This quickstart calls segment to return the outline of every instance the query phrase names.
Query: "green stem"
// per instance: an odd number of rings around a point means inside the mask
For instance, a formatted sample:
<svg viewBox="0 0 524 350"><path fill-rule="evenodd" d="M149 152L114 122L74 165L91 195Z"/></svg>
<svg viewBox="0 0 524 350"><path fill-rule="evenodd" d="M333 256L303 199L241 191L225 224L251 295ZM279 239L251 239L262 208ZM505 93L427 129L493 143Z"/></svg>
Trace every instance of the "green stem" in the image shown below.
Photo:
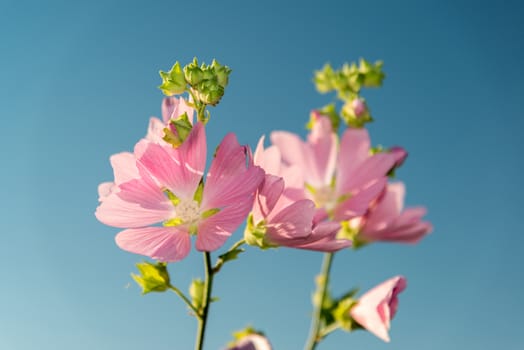
<svg viewBox="0 0 524 350"><path fill-rule="evenodd" d="M324 256L321 273L319 277L319 282L317 288L316 295L320 295L320 299L314 309L312 321L309 336L304 350L314 350L322 338L321 329L321 318L322 308L327 293L327 289L329 282L329 276L332 263L334 255L334 253L325 253Z"/></svg>
<svg viewBox="0 0 524 350"><path fill-rule="evenodd" d="M241 239L231 246L229 250L225 253L220 256L219 257L214 267L213 268L213 274L214 274L218 273L225 262L227 262L223 259L223 255L224 256L240 247L241 246L246 243L244 239Z"/></svg>
<svg viewBox="0 0 524 350"><path fill-rule="evenodd" d="M187 305L194 313L197 318L201 318L201 315L192 303L177 287L170 285L169 288L179 296Z"/></svg>
<svg viewBox="0 0 524 350"><path fill-rule="evenodd" d="M211 257L209 252L204 252L205 279L204 284L204 295L202 311L201 316L198 320L198 328L196 341L195 346L195 350L202 350L204 340L208 314L209 310L209 306L211 301L211 297L213 278L213 272L211 264Z"/></svg>
<svg viewBox="0 0 524 350"><path fill-rule="evenodd" d="M327 335L340 328L338 324L339 323L334 323L329 326L322 328L319 333L319 339L322 339L326 337Z"/></svg>

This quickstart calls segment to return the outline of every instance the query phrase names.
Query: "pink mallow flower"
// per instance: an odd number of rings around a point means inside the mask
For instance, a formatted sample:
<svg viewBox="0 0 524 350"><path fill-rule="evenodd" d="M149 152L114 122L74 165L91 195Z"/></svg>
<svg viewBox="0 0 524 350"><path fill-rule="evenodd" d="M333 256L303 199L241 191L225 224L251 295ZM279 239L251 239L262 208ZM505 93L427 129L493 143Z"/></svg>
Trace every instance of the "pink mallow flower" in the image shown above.
<svg viewBox="0 0 524 350"><path fill-rule="evenodd" d="M390 322L394 317L397 311L398 301L397 295L403 291L406 287L407 283L405 278L401 276L396 276L384 282L370 290L361 297L356 305L350 310L350 314L353 319L363 327L384 341L389 342L390 340L388 332L390 328Z"/></svg>
<svg viewBox="0 0 524 350"><path fill-rule="evenodd" d="M285 193L285 183L282 177L271 175L266 175L257 192L253 210L246 228L245 237L248 244L255 245L265 248L283 246L294 248L328 252L338 251L351 245L350 241L336 238L340 225L335 222L314 223L315 205L310 199L291 200Z"/></svg>
<svg viewBox="0 0 524 350"><path fill-rule="evenodd" d="M422 217L427 213L425 207L416 207L404 209L405 185L401 182L396 182L388 184L386 191L383 195L363 218L350 221L350 225L354 225L358 229L357 239L362 242L383 241L390 241L404 243L416 243L427 234L431 232L433 226L428 222L422 221Z"/></svg>
<svg viewBox="0 0 524 350"><path fill-rule="evenodd" d="M316 205L316 221L328 219L339 221L347 220L365 214L371 204L384 190L387 183L387 175L397 162L398 155L388 152L372 154L370 146L370 139L366 129L348 128L343 134L339 143L337 135L332 129L329 118L313 112L313 127L305 142L296 135L288 132L276 131L271 134L271 141L277 149L282 160L282 166L286 168L291 167L297 167L303 179L301 188L307 198L311 199ZM267 173L274 174L265 165L261 165Z"/></svg>
<svg viewBox="0 0 524 350"><path fill-rule="evenodd" d="M167 262L182 260L190 251L190 235L196 235L196 249L202 251L212 251L218 249L245 219L252 206L255 191L264 177L263 170L250 164L246 165L247 148L238 144L236 137L229 133L220 144L211 165L202 189L201 183L206 161L206 141L204 125L197 123L185 141L177 148L145 140L140 141L135 147L134 154L139 177L125 182L115 182L119 188L102 201L96 212L96 217L105 224L126 229L120 232L116 237L116 244L124 250Z"/></svg>

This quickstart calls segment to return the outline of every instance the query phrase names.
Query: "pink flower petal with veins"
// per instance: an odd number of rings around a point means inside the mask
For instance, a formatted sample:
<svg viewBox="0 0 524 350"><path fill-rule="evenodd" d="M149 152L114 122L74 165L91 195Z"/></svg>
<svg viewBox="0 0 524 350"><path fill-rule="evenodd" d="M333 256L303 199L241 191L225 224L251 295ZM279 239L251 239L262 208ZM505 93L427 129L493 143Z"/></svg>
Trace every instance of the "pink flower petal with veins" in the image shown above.
<svg viewBox="0 0 524 350"><path fill-rule="evenodd" d="M122 249L137 254L148 256L154 259L165 262L171 262L178 261L184 258L188 255L191 246L190 237L188 233L173 227L143 227L145 228L128 229L120 232L115 238L117 245Z"/></svg>
<svg viewBox="0 0 524 350"><path fill-rule="evenodd" d="M196 245L197 250L202 251L213 251L221 247L232 234L245 220L253 203L253 197L248 196L243 201L232 204L222 209L217 213L206 219L199 224Z"/></svg>
<svg viewBox="0 0 524 350"><path fill-rule="evenodd" d="M135 149L142 154L138 160L157 181L161 184L166 187L178 196L184 198L190 198L194 194L202 176L205 166L205 156L206 150L205 131L203 125L198 123L183 144L179 148L174 149L170 146L163 146L149 142L144 140L138 143Z"/></svg>
<svg viewBox="0 0 524 350"><path fill-rule="evenodd" d="M264 172L259 166L247 166L246 160L247 150L245 146L240 146L234 134L230 133L222 141L217 150L216 155L209 169L204 189L201 207L205 210L215 208L221 208L232 204L238 201L243 201L245 197L254 195L257 188L264 178ZM252 202L248 205L252 206Z"/></svg>

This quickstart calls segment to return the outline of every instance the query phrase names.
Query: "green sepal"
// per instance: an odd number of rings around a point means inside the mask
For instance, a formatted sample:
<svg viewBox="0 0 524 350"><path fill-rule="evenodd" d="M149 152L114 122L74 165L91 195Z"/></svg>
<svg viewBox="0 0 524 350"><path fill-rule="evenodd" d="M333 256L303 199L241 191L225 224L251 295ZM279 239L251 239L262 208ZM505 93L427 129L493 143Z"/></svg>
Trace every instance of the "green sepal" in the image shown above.
<svg viewBox="0 0 524 350"><path fill-rule="evenodd" d="M201 218L203 219L206 219L218 213L222 209L217 208L213 208L205 211L201 214Z"/></svg>
<svg viewBox="0 0 524 350"><path fill-rule="evenodd" d="M194 279L190 285L189 290L189 294L192 300L192 304L194 305L197 310L201 310L202 306L203 306L204 296L204 288L205 282L198 278Z"/></svg>
<svg viewBox="0 0 524 350"><path fill-rule="evenodd" d="M170 279L166 263L160 262L154 264L149 262L144 261L144 262L135 264L139 270L139 274L130 274L135 281L142 289L142 294L146 294L152 292L163 292L167 290L170 286Z"/></svg>
<svg viewBox="0 0 524 350"><path fill-rule="evenodd" d="M363 240L359 236L360 231L359 228L351 227L348 221L341 221L340 223L341 227L338 232L336 236L337 239L344 239L352 241L351 249L358 249L363 247L369 243Z"/></svg>
<svg viewBox="0 0 524 350"><path fill-rule="evenodd" d="M179 62L177 61L168 72L160 71L159 73L162 79L162 83L159 87L165 95L170 96L183 93L186 89L187 84L182 70Z"/></svg>
<svg viewBox="0 0 524 350"><path fill-rule="evenodd" d="M170 124L175 128L176 132L175 134L170 127L164 128L164 135L163 140L170 144L175 148L179 147L187 138L191 132L193 127L186 112L181 115L176 119L170 120Z"/></svg>
<svg viewBox="0 0 524 350"><path fill-rule="evenodd" d="M168 189L164 189L163 191L164 193L168 198L174 206L176 206L180 203L180 199L171 191Z"/></svg>
<svg viewBox="0 0 524 350"><path fill-rule="evenodd" d="M166 227L174 227L182 225L184 223L182 219L180 218L174 218L167 220L163 222L163 226Z"/></svg>
<svg viewBox="0 0 524 350"><path fill-rule="evenodd" d="M346 331L352 331L355 327L355 323L350 315L350 311L352 307L356 305L359 302L352 297L356 294L357 290L353 290L348 294L336 301L336 305L333 309L332 313L333 317L337 323L340 328Z"/></svg>
<svg viewBox="0 0 524 350"><path fill-rule="evenodd" d="M264 250L266 249L279 247L278 246L266 240L266 230L265 221L263 220L255 224L254 221L253 215L254 214L250 213L247 219L246 227L244 233L244 239L248 245L256 246Z"/></svg>
<svg viewBox="0 0 524 350"><path fill-rule="evenodd" d="M352 241L354 241L359 232L359 229L350 226L349 221L340 221L340 225L341 227L336 235L337 239L344 239Z"/></svg>
<svg viewBox="0 0 524 350"><path fill-rule="evenodd" d="M200 205L202 201L203 196L204 186L203 177L200 181L198 186L193 197L194 200ZM213 210L212 208L211 210Z"/></svg>

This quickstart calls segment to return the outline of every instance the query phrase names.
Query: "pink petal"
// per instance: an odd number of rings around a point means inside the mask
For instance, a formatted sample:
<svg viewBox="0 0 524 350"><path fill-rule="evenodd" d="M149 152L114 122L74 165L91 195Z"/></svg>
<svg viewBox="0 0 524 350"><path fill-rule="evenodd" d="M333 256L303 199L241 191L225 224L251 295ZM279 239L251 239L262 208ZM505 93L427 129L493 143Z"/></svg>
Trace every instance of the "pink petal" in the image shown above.
<svg viewBox="0 0 524 350"><path fill-rule="evenodd" d="M312 224L315 208L315 204L311 201L306 199L295 202L276 213L272 213L267 219L268 223L266 225L267 230L266 235L270 241L278 244L282 239L304 237L310 235L312 230Z"/></svg>
<svg viewBox="0 0 524 350"><path fill-rule="evenodd" d="M405 190L403 183L399 182L397 183L388 184L386 191L384 195L370 212L366 219L366 223L365 226L367 230L373 231L382 230L392 223L399 215L403 207L403 203Z"/></svg>
<svg viewBox="0 0 524 350"><path fill-rule="evenodd" d="M133 153L127 152L123 152L111 156L110 161L113 168L115 181L117 185L139 177L139 173L136 164L136 159Z"/></svg>
<svg viewBox="0 0 524 350"><path fill-rule="evenodd" d="M282 178L275 176L266 174L264 180L260 186L255 197L255 203L252 211L255 222L257 222L267 217L274 208L284 189L284 182Z"/></svg>
<svg viewBox="0 0 524 350"><path fill-rule="evenodd" d="M99 202L101 202L105 200L113 191L116 186L115 185L113 182L103 182L105 183L101 183L98 187L98 189L99 199L98 197Z"/></svg>
<svg viewBox="0 0 524 350"><path fill-rule="evenodd" d="M147 133L145 139L154 143L163 143L164 131L165 126L166 128L166 124L159 119L155 117L151 117L150 120Z"/></svg>
<svg viewBox="0 0 524 350"><path fill-rule="evenodd" d="M206 150L205 131L201 123L198 123L193 129L189 136L180 147L176 149L165 147L145 141L140 142L137 146L137 151L144 147L145 149L138 161L149 171L149 173L158 180L159 184L166 187L178 196L182 198L191 198L194 194L202 176L205 165Z"/></svg>
<svg viewBox="0 0 524 350"><path fill-rule="evenodd" d="M168 218L172 213L173 209L168 205L159 204L155 207L144 207L137 203L130 202L126 201L119 197L118 193L113 193L102 202L96 210L95 215L99 221L110 226L125 228L131 227L132 228L145 226L160 222Z"/></svg>
<svg viewBox="0 0 524 350"><path fill-rule="evenodd" d="M431 232L433 227L430 223L426 222L420 222L407 227L393 227L378 234L370 235L373 240L377 240L394 242L401 243L408 243L412 244L416 243L427 234ZM367 235L365 235L363 239L367 239Z"/></svg>
<svg viewBox="0 0 524 350"><path fill-rule="evenodd" d="M143 227L145 228L128 229L120 232L115 238L117 245L122 249L137 254L147 256L153 259L165 262L171 262L178 261L186 257L189 253L191 244L189 233L178 230L173 227Z"/></svg>
<svg viewBox="0 0 524 350"><path fill-rule="evenodd" d="M363 161L359 166L356 172L352 173L349 178L341 177L337 178L337 193L351 193L372 181L385 176L390 171L394 164L395 160L393 155L386 153L380 153L372 156Z"/></svg>
<svg viewBox="0 0 524 350"><path fill-rule="evenodd" d="M221 211L204 220L198 226L196 245L197 250L202 251L213 251L221 247L237 228L243 223L252 207L252 197L246 197L244 201L238 202L220 210Z"/></svg>
<svg viewBox="0 0 524 350"><path fill-rule="evenodd" d="M280 176L281 160L281 155L279 149L275 146L271 146L266 149L265 150L263 145L265 137L263 135L259 140L254 156L254 164L260 166L268 174Z"/></svg>
<svg viewBox="0 0 524 350"><path fill-rule="evenodd" d="M315 226L312 232L313 233L301 242L293 247L297 248L325 252L335 252L348 247L351 246L352 242L344 239L337 239L336 236L340 228L340 224L336 222L324 222Z"/></svg>
<svg viewBox="0 0 524 350"><path fill-rule="evenodd" d="M318 178L313 185L321 185L330 183L334 174L337 158L337 136L332 129L331 122L328 117L319 115L317 116L310 134L308 136L308 142L311 148L313 156L311 160L311 164L314 168L313 173L317 174Z"/></svg>
<svg viewBox="0 0 524 350"><path fill-rule="evenodd" d="M369 135L366 129L358 129L348 128L342 136L340 146L337 171L337 183L344 184L350 181L357 173L360 166L370 155L370 142Z"/></svg>
<svg viewBox="0 0 524 350"><path fill-rule="evenodd" d="M261 182L264 178L264 173L262 169L256 166L250 166L246 169L246 157L247 151L245 147L239 145L234 134L228 134L224 139L219 146L214 159L209 170L204 188L203 198L201 206L203 209L220 208L233 204L238 201L244 201L246 197L252 197Z"/></svg>
<svg viewBox="0 0 524 350"><path fill-rule="evenodd" d="M176 119L183 114L187 113L189 121L193 124L194 109L188 105L187 101L183 97L178 98L174 97L168 97L163 99L162 106L162 115L164 124L168 123L170 119Z"/></svg>
<svg viewBox="0 0 524 350"><path fill-rule="evenodd" d="M371 203L381 195L384 190L387 183L387 177L382 177L375 181L370 183L358 193L341 203L335 208L334 214L335 220L348 220L358 216L364 215L370 207Z"/></svg>

